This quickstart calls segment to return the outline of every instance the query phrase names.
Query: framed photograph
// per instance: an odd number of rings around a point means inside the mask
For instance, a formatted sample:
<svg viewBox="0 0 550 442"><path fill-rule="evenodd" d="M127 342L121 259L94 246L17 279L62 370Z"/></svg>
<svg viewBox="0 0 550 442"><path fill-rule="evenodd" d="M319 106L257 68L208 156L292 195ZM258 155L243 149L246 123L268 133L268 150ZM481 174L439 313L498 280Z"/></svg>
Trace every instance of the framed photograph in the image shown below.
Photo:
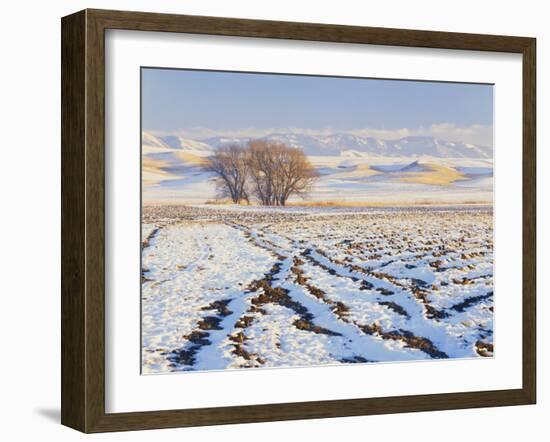
<svg viewBox="0 0 550 442"><path fill-rule="evenodd" d="M536 278L535 38L97 10L87 10L62 18L62 423L84 432L98 432L531 404L536 400L535 290Z"/></svg>

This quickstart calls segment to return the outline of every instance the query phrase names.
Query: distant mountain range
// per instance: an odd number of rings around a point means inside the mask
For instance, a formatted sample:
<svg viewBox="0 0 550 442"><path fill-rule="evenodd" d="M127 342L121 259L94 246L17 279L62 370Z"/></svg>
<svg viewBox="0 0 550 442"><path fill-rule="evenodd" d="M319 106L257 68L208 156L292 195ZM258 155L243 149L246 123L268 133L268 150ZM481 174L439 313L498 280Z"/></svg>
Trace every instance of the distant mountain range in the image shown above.
<svg viewBox="0 0 550 442"><path fill-rule="evenodd" d="M493 153L491 147L483 146L460 142L452 142L428 136L410 136L392 140L386 140L343 133L319 136L290 133L273 133L261 138L266 140L279 142L294 147L303 149L306 154L312 156L334 156L355 157L359 158L371 156L398 157L421 157L428 156L436 158L457 158L492 159ZM220 147L234 143L245 143L251 138L243 137L236 138L228 137L216 137L199 140L191 139L173 135L163 136L157 136L144 132L142 136L143 145L179 150L203 156L208 155Z"/></svg>

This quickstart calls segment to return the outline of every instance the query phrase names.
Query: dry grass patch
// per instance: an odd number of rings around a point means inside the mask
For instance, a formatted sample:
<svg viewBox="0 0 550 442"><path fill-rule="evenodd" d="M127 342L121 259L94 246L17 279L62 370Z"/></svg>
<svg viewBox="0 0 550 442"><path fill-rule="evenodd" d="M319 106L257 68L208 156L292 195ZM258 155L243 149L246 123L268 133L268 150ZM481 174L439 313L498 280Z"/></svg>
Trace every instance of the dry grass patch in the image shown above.
<svg viewBox="0 0 550 442"><path fill-rule="evenodd" d="M450 167L436 164L426 164L424 165L428 170L421 172L405 172L399 181L419 184L438 185L449 185L457 181L466 179L465 175Z"/></svg>
<svg viewBox="0 0 550 442"><path fill-rule="evenodd" d="M206 158L193 154L185 152L177 151L176 150L175 154L181 161L187 164L195 166L201 166L205 164L206 162Z"/></svg>

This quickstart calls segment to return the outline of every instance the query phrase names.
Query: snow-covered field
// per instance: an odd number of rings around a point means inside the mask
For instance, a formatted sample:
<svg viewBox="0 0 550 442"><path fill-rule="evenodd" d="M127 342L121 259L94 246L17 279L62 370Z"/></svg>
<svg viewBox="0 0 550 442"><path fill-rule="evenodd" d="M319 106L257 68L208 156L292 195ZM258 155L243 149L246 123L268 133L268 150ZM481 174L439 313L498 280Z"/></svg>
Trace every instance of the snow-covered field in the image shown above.
<svg viewBox="0 0 550 442"><path fill-rule="evenodd" d="M142 371L146 373L267 367L281 367L454 358L489 357L493 355L493 216L491 207L399 208L296 208L272 210L236 207L145 206L143 211L142 248Z"/></svg>

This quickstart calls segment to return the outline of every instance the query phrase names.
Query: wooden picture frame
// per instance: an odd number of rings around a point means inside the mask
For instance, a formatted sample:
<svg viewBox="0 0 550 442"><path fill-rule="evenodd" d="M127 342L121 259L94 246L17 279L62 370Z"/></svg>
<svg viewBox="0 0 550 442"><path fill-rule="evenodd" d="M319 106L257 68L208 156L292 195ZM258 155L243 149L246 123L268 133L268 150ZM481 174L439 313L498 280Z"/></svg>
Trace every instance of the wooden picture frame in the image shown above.
<svg viewBox="0 0 550 442"><path fill-rule="evenodd" d="M317 418L530 404L536 401L536 61L536 42L534 38L302 23L100 10L85 10L62 18L62 342L62 424L84 432L99 432ZM105 412L105 77L105 33L107 29L152 31L345 43L500 52L521 54L523 61L523 335L523 385L519 389L275 404L109 414Z"/></svg>

